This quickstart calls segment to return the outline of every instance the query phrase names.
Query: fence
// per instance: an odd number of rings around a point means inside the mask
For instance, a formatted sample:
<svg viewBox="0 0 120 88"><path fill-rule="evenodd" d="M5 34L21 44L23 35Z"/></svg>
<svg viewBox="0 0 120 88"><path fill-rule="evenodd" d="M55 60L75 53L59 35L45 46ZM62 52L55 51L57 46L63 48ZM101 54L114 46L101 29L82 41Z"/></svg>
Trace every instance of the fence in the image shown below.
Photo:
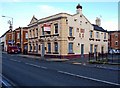
<svg viewBox="0 0 120 88"><path fill-rule="evenodd" d="M100 53L98 52L94 53L90 53L89 51L89 62L91 60L98 61L109 62L116 63L120 63L120 55L116 54L111 53L113 54L105 53Z"/></svg>

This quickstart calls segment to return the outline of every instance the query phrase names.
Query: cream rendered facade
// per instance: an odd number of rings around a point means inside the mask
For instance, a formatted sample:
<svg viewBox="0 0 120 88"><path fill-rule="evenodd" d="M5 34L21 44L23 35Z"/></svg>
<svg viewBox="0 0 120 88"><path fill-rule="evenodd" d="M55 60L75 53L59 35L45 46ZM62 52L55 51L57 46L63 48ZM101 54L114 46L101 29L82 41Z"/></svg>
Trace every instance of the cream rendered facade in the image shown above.
<svg viewBox="0 0 120 88"><path fill-rule="evenodd" d="M88 55L90 51L90 45L93 44L92 51L93 53L95 50L97 44L97 51L95 52L101 52L101 46L104 52L106 52L108 51L108 34L109 33L95 30L94 31L94 27L82 13L82 8L78 6L77 9L77 13L73 15L72 15L65 13L61 13L44 18L37 20L33 15L33 17L29 25L27 26L29 27L28 32L28 53L31 54L37 54L37 55L53 57L65 58L81 57L81 55L84 56L88 56ZM50 31L49 33L45 31L44 33L43 30L44 30L43 28L44 24L50 24ZM96 32L99 33L99 37L97 38L101 41L96 41ZM92 30L92 36L94 40L91 40L90 37L90 33ZM106 37L104 40L104 36L101 36L105 33L106 33ZM105 42L103 41L105 40Z"/></svg>

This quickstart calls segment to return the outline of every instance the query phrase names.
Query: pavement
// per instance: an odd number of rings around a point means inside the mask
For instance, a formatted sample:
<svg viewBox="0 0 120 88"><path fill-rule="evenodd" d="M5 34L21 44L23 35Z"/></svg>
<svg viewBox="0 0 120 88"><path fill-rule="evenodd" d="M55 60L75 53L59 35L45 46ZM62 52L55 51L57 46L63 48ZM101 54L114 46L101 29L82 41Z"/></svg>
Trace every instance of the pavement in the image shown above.
<svg viewBox="0 0 120 88"><path fill-rule="evenodd" d="M108 70L96 68L87 67L82 65L77 66L79 65L69 64L69 62L67 61L63 62L45 61L32 58L25 58L21 56L13 54L3 54L2 57L2 66L3 70L2 72L5 77L10 80L16 85L21 86L89 86L111 86L120 85L118 79L119 76L117 75L119 74L118 71L114 70Z"/></svg>

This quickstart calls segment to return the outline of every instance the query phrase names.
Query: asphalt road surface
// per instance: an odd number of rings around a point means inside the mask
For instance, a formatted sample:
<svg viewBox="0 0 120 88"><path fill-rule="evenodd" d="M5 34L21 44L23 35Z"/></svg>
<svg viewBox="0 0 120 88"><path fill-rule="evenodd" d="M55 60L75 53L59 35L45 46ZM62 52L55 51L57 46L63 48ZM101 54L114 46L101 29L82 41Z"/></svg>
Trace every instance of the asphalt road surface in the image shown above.
<svg viewBox="0 0 120 88"><path fill-rule="evenodd" d="M4 54L6 53L2 54L2 75L6 78L13 84L17 86L114 86L119 85L119 80L118 80L120 77L118 76L119 72L119 71L103 69L88 67L80 65L81 66L70 64L71 63L59 62L53 62L36 60L32 58L25 58L20 56L16 54Z"/></svg>

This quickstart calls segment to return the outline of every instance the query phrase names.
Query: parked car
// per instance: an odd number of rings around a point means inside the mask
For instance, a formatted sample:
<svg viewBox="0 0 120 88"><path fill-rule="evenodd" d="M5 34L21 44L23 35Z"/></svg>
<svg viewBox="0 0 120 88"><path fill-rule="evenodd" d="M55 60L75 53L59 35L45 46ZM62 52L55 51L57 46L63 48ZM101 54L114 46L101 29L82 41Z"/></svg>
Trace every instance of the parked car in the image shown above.
<svg viewBox="0 0 120 88"><path fill-rule="evenodd" d="M19 53L20 51L20 49L16 46L9 46L7 49L7 53L10 53L8 54L13 53Z"/></svg>

